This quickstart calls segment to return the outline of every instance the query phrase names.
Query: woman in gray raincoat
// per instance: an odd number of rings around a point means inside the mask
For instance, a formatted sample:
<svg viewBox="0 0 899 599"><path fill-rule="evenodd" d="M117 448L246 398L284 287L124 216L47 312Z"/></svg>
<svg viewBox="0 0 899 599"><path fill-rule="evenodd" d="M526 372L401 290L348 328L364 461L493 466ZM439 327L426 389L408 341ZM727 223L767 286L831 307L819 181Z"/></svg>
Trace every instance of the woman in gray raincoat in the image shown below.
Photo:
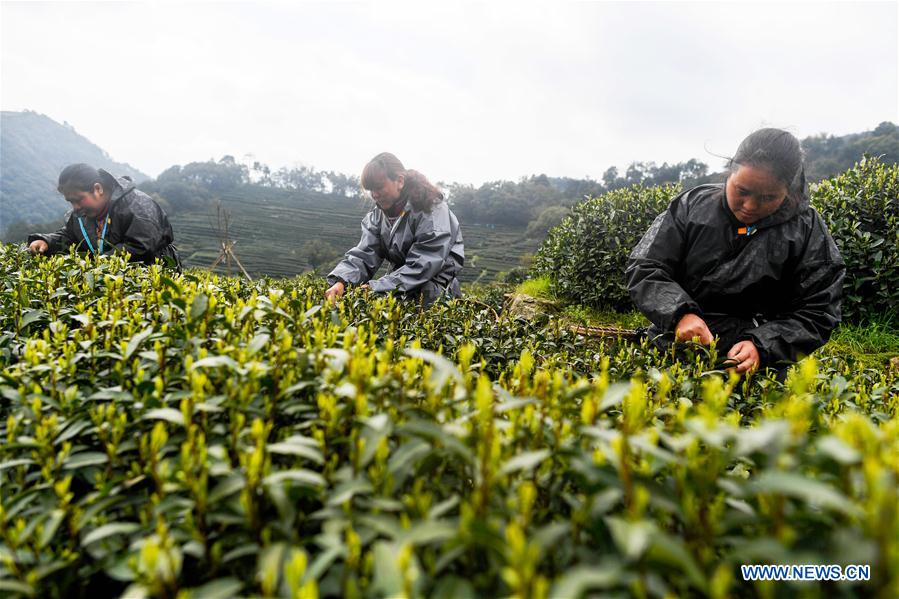
<svg viewBox="0 0 899 599"><path fill-rule="evenodd" d="M332 302L344 294L348 286L362 285L377 293L395 292L428 306L441 297L460 297L461 293L458 277L464 262L464 247L458 220L449 208L441 192L420 173L406 169L395 155L384 152L372 159L363 170L361 183L376 205L363 220L361 241L351 249L327 277L330 286L325 295ZM385 259L389 264L387 275L371 280Z"/></svg>
<svg viewBox="0 0 899 599"><path fill-rule="evenodd" d="M729 175L724 185L701 185L678 195L663 214L659 215L631 254L625 275L632 300L653 324L648 333L660 347L667 347L672 341L695 339L706 345L717 335L719 351L725 352L739 374L760 367L781 368L824 344L840 320L840 303L845 267L837 248L820 215L809 205L800 143L791 133L771 128L758 130L743 141L729 164Z"/></svg>

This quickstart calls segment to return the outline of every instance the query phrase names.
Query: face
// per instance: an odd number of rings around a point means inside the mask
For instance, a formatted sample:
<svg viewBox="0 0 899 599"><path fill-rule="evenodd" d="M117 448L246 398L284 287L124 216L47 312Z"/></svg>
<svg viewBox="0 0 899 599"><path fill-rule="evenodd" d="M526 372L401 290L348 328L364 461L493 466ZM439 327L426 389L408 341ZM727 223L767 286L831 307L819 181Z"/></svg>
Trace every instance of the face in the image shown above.
<svg viewBox="0 0 899 599"><path fill-rule="evenodd" d="M780 181L767 169L746 165L740 165L728 178L726 186L726 197L728 205L737 220L744 224L750 225L762 219L775 212L782 204L786 198L787 188L785 184Z"/></svg>
<svg viewBox="0 0 899 599"><path fill-rule="evenodd" d="M399 200L404 183L404 176L400 174L396 180L392 180L385 176L377 179L368 191L371 197L382 210L389 210Z"/></svg>
<svg viewBox="0 0 899 599"><path fill-rule="evenodd" d="M91 218L95 218L101 214L107 205L109 198L102 186L98 183L96 183L93 190L88 192L80 191L67 191L64 195L65 199L71 204L76 214L83 217Z"/></svg>

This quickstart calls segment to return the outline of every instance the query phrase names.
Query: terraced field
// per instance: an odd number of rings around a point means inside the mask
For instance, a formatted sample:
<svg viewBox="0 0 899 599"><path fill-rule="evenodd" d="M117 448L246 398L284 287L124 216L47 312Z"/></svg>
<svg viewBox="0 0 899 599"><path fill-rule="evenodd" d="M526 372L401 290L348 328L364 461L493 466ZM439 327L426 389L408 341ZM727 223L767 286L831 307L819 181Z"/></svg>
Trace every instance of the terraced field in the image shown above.
<svg viewBox="0 0 899 599"><path fill-rule="evenodd" d="M257 189L250 188L224 195L221 199L222 204L231 214L230 237L237 242L234 251L251 275L281 277L295 275L312 270L302 247L309 240L320 239L332 245L336 255L358 242L360 221L368 209L366 205L355 199L336 200L331 196L266 189L262 193ZM524 229L462 222L463 236L465 241L467 264L462 276L462 282L491 281L500 272L516 267L523 255L535 252L541 240L526 238ZM177 241L187 267L208 267L219 254L219 240L213 224L215 217L213 210L176 212L171 218ZM220 265L216 270L224 274L228 270Z"/></svg>

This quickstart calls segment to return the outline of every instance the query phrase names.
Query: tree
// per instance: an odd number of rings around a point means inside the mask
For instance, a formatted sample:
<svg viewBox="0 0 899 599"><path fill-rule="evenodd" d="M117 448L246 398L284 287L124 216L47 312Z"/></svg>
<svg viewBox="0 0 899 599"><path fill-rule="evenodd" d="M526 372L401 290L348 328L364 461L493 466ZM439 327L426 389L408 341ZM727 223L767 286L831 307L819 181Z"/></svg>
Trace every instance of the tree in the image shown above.
<svg viewBox="0 0 899 599"><path fill-rule="evenodd" d="M708 165L696 159L691 159L685 163L680 163L680 181L684 182L698 180L708 175Z"/></svg>
<svg viewBox="0 0 899 599"><path fill-rule="evenodd" d="M334 260L339 253L331 244L320 239L310 239L303 244L301 250L307 261L315 272L319 267Z"/></svg>
<svg viewBox="0 0 899 599"><path fill-rule="evenodd" d="M616 166L611 166L606 170L602 176L602 180L606 190L612 190L617 188L623 186L622 180L619 176L618 170Z"/></svg>
<svg viewBox="0 0 899 599"><path fill-rule="evenodd" d="M560 223L568 215L569 211L567 208L560 206L550 206L541 212L539 216L528 224L526 235L530 238L543 238L547 233L551 229Z"/></svg>

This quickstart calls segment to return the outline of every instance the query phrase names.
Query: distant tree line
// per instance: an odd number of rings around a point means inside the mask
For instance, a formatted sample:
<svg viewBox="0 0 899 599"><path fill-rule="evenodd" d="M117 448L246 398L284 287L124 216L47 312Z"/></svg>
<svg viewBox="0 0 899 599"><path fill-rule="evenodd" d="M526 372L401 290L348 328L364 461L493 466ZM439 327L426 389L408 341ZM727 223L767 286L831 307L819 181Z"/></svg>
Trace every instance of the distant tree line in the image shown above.
<svg viewBox="0 0 899 599"><path fill-rule="evenodd" d="M567 209L587 197L593 197L612 190L637 184L649 186L680 182L689 185L704 181L708 176L708 165L693 159L686 162L658 165L653 162L635 162L630 165L622 177L614 166L606 170L600 182L588 177L581 179L550 177L544 174L523 178L517 182L503 181L488 182L476 188L470 185L451 184L447 186L450 200L454 211L460 219L473 223L498 224L513 226L527 226L529 235L541 235L564 218Z"/></svg>
<svg viewBox="0 0 899 599"><path fill-rule="evenodd" d="M304 166L289 168L283 167L274 172L268 166L259 162L255 162L249 170L252 181L258 184L281 189L312 192L343 197L358 197L360 193L360 185L358 177L333 171L323 171L310 167Z"/></svg>
<svg viewBox="0 0 899 599"><path fill-rule="evenodd" d="M342 198L359 196L358 178L333 171L321 171L310 167L282 168L274 171L268 166L257 161L251 166L237 162L233 156L227 155L217 161L195 162L183 166L175 165L161 173L157 179L143 183L139 187L159 200L167 210L174 213L186 210L203 209L213 200L226 193L232 193L244 186L260 186L285 190L318 194Z"/></svg>
<svg viewBox="0 0 899 599"><path fill-rule="evenodd" d="M807 178L811 181L818 181L848 170L865 154L880 157L882 162L886 164L899 163L899 127L891 122L882 122L873 131L839 136L828 135L823 133L805 138L801 143L806 155Z"/></svg>

